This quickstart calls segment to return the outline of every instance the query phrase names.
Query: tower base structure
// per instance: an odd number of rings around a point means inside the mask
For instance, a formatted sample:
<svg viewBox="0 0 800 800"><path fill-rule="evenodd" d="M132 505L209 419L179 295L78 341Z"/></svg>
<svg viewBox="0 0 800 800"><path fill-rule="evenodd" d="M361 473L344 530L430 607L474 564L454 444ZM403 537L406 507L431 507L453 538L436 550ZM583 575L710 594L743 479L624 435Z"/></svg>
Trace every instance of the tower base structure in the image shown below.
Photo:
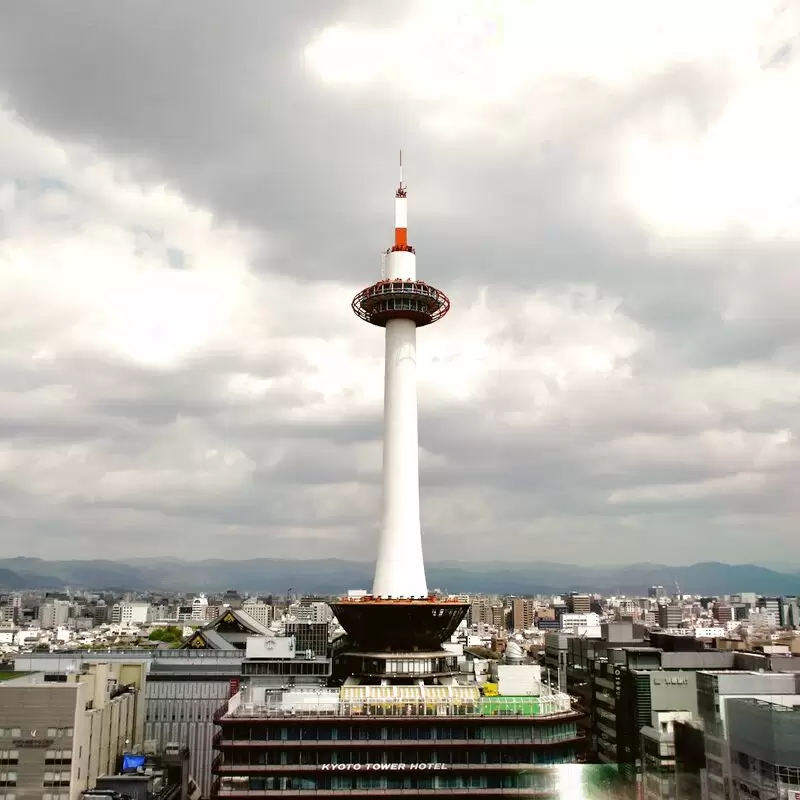
<svg viewBox="0 0 800 800"><path fill-rule="evenodd" d="M465 602L434 597L422 599L348 598L330 604L333 613L346 632L346 636L333 655L333 676L367 683L433 683L447 679L458 672L457 658L442 648L442 643L450 638L466 615L469 607Z"/></svg>
<svg viewBox="0 0 800 800"><path fill-rule="evenodd" d="M398 599L368 597L343 599L330 604L333 613L348 635L351 642L358 650L381 652L407 651L411 652L440 650L442 642L450 638L466 615L470 605L460 600L452 600L433 597L418 599Z"/></svg>

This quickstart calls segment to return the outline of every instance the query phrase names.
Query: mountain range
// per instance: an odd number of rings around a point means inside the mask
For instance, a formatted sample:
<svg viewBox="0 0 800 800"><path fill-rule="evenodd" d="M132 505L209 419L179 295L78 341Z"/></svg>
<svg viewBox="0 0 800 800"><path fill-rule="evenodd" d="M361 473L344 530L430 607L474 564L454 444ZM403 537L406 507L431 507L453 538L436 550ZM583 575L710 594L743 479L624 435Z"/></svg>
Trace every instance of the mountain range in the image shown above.
<svg viewBox="0 0 800 800"><path fill-rule="evenodd" d="M102 590L213 592L231 588L249 592L284 594L291 588L296 593L337 594L351 588L370 588L373 570L372 563L332 559L289 560L258 558L238 561L217 559L190 561L173 558L132 559L127 562L104 560L51 561L35 558L18 557L0 560L0 590L79 588ZM574 590L612 594L641 595L652 585L662 585L669 594L678 586L683 593L719 595L749 591L767 595L800 595L800 572L781 572L758 565L707 562L684 566L641 563L623 566L586 567L550 562L521 563L496 561L479 563L448 561L429 563L427 570L429 586L453 593L558 594Z"/></svg>

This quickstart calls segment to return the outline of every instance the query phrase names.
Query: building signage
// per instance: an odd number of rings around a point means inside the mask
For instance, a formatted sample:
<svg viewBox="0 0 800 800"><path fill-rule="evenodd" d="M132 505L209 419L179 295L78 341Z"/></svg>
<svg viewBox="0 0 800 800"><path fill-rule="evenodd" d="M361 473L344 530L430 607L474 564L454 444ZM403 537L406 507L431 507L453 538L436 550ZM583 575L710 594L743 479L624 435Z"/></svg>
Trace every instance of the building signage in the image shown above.
<svg viewBox="0 0 800 800"><path fill-rule="evenodd" d="M19 749L30 748L34 748L45 749L49 748L54 744L55 740L51 738L43 739L31 738L29 739L16 739L12 740L12 747Z"/></svg>
<svg viewBox="0 0 800 800"><path fill-rule="evenodd" d="M688 678L672 677L666 677L662 680L665 685L682 686L688 684ZM659 684L663 682L654 677L653 684Z"/></svg>
<svg viewBox="0 0 800 800"><path fill-rule="evenodd" d="M408 764L401 762L393 763L366 763L364 764L356 763L322 764L321 771L428 771L449 769L450 765L442 763L414 763Z"/></svg>

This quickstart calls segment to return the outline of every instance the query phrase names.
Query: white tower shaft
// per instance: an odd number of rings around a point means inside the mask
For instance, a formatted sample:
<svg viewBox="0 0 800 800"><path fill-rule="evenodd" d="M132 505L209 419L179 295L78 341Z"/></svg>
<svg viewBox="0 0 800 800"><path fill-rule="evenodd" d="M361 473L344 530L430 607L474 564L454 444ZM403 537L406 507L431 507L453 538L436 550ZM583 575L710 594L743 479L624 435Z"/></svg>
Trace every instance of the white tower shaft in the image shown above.
<svg viewBox="0 0 800 800"><path fill-rule="evenodd" d="M383 517L373 589L373 595L383 597L423 597L427 595L421 536L419 486L418 427L416 366L416 325L412 320L396 319L386 323L385 352L383 483Z"/></svg>

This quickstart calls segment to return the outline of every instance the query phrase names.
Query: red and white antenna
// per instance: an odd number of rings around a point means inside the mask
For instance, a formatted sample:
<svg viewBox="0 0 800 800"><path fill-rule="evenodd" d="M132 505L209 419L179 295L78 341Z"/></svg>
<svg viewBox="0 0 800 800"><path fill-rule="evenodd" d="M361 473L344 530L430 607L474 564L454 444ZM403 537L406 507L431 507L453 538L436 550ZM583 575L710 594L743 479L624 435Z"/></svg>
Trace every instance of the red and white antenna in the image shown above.
<svg viewBox="0 0 800 800"><path fill-rule="evenodd" d="M400 249L405 249L408 247L407 226L407 188L403 182L403 174L402 151L400 149L399 166L399 184L396 192L395 211L395 248Z"/></svg>

